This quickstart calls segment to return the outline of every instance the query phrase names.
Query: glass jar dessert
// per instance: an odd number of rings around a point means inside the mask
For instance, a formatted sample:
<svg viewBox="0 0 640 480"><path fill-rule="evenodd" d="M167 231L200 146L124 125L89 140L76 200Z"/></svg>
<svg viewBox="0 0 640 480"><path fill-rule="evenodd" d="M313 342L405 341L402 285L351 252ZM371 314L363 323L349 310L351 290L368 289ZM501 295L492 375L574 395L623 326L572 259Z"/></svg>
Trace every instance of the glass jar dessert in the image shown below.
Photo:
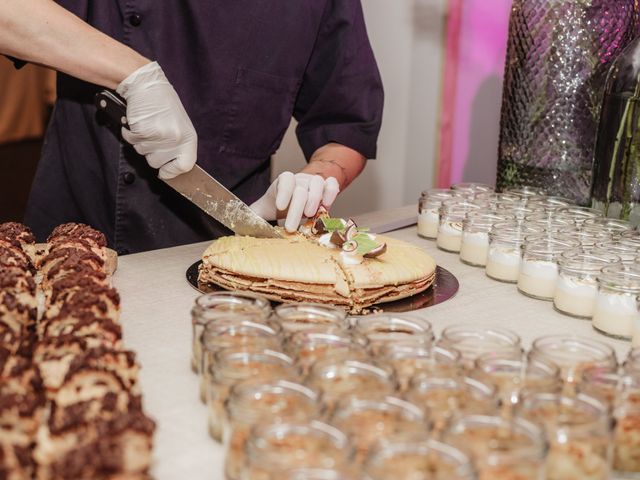
<svg viewBox="0 0 640 480"><path fill-rule="evenodd" d="M617 255L606 253L605 251L595 252L589 249L580 248L563 251L558 258L558 277L553 301L555 309L564 314L579 318L591 319L594 312L597 294L597 276L604 267L621 261Z"/></svg>
<svg viewBox="0 0 640 480"><path fill-rule="evenodd" d="M362 480L358 473L353 471L355 468L302 468L292 469L284 472L284 480Z"/></svg>
<svg viewBox="0 0 640 480"><path fill-rule="evenodd" d="M599 218L604 216L602 212L598 210L586 207L574 206L570 206L566 207L562 207L556 210L559 215L568 216L572 217L578 225L583 224L587 219L594 218Z"/></svg>
<svg viewBox="0 0 640 480"><path fill-rule="evenodd" d="M368 396L361 398L357 395L344 399L339 403L330 419L330 423L338 428L349 437L356 450L356 463L363 463L374 443L398 433L426 433L428 429L428 415L426 410L397 397L389 396L372 397Z"/></svg>
<svg viewBox="0 0 640 480"><path fill-rule="evenodd" d="M419 202L419 210L417 227L419 236L429 239L434 239L437 237L440 220L440 208L443 201L452 198L458 194L449 189L430 189L422 192Z"/></svg>
<svg viewBox="0 0 640 480"><path fill-rule="evenodd" d="M398 314L382 314L378 315L358 317L355 321L354 330L358 334L367 338L369 349L374 358L378 358L385 346L391 344L400 342L404 344L411 343L424 347L429 347L435 338L431 324L427 321L414 316Z"/></svg>
<svg viewBox="0 0 640 480"><path fill-rule="evenodd" d="M573 217L565 215L560 215L554 210L545 211L541 212L537 212L526 216L524 220L524 224L533 224L538 225L546 231L551 231L569 227L576 227L576 223Z"/></svg>
<svg viewBox="0 0 640 480"><path fill-rule="evenodd" d="M307 303L300 303L296 304L282 304L274 309L274 313L273 320L281 326L282 330L285 335L291 334L305 330L312 330L318 332L334 331L336 329L347 329L349 326L346 311L343 309L326 305Z"/></svg>
<svg viewBox="0 0 640 480"><path fill-rule="evenodd" d="M209 411L209 431L212 438L221 443L227 419L225 405L232 387L245 380L252 379L256 380L285 379L295 380L299 378L299 372L295 366L293 359L283 353L261 348L228 348L217 353L215 363L210 366L208 383L206 393L206 398Z"/></svg>
<svg viewBox="0 0 640 480"><path fill-rule="evenodd" d="M521 340L517 334L507 329L497 328L492 328L469 325L454 325L444 329L437 345L447 348L452 348L459 351L462 356L462 364L468 374L475 368L475 363L476 359L485 354L507 354L520 357L522 353Z"/></svg>
<svg viewBox="0 0 640 480"><path fill-rule="evenodd" d="M537 338L534 342L528 356L530 360L544 359L555 364L560 368L561 377L565 383L564 387L567 394L572 394L581 380L583 371L588 368L597 367L612 369L617 369L617 360L613 348L606 344L589 338L571 335L551 335Z"/></svg>
<svg viewBox="0 0 640 480"><path fill-rule="evenodd" d="M354 453L346 435L334 427L322 422L314 420L309 422L266 424L260 425L253 428L246 447L246 463L244 469L243 480L282 480L283 472L298 468L317 469L330 468L349 468L353 461Z"/></svg>
<svg viewBox="0 0 640 480"><path fill-rule="evenodd" d="M490 192L494 192L495 188L492 186L487 184L472 182L462 182L451 185L451 190L458 192L463 192L468 195L473 196L483 193Z"/></svg>
<svg viewBox="0 0 640 480"><path fill-rule="evenodd" d="M559 393L562 389L562 381L560 377L560 369L554 363L540 359L530 361L523 355L519 358L510 355L490 354L481 357L476 360L476 366L472 373L471 377L496 387L500 396L504 417L509 419L512 415L512 408L518 404L522 392L528 392Z"/></svg>
<svg viewBox="0 0 640 480"><path fill-rule="evenodd" d="M611 421L607 407L594 398L581 394L572 397L555 394L538 393L524 396L518 411L523 417L544 427L550 447L545 469L545 477L550 480L605 480L609 478L610 470Z"/></svg>
<svg viewBox="0 0 640 480"><path fill-rule="evenodd" d="M532 423L521 418L516 418L509 420L497 416L475 415L467 415L454 420L444 433L443 440L446 442L470 452L478 472L479 480L539 480L543 474L546 449L546 443L542 429Z"/></svg>
<svg viewBox="0 0 640 480"><path fill-rule="evenodd" d="M575 226L577 227L570 227L557 230L558 234L572 239L578 242L582 248L592 248L598 245L598 244L611 241L612 237L610 233L603 230L587 229Z"/></svg>
<svg viewBox="0 0 640 480"><path fill-rule="evenodd" d="M544 195L542 196L533 196L529 198L528 203L530 205L534 205L542 207L548 211L554 211L560 208L572 206L573 202L569 199L557 196L548 196Z"/></svg>
<svg viewBox="0 0 640 480"><path fill-rule="evenodd" d="M567 239L557 240L546 237L528 237L523 247L521 264L517 284L518 291L527 296L542 300L553 300L555 293L558 275L557 257L563 252L577 246L577 243L571 243Z"/></svg>
<svg viewBox="0 0 640 480"><path fill-rule="evenodd" d="M364 468L366 480L387 480L391 478L406 480L476 480L475 472L470 459L464 452L450 445L436 441L427 434L399 434L376 444L367 458Z"/></svg>
<svg viewBox="0 0 640 480"><path fill-rule="evenodd" d="M376 364L355 359L335 359L329 358L315 363L306 379L306 383L313 388L323 392L323 400L327 408L327 413L331 414L339 401L352 395L365 393L369 395L378 396L382 394L391 394L395 392L397 386L395 377L392 370Z"/></svg>
<svg viewBox="0 0 640 480"><path fill-rule="evenodd" d="M414 378L410 384L409 390L406 394L407 400L420 407L430 410L433 427L432 432L435 437L441 434L453 417L465 414L480 414L493 415L499 412L499 399L497 395L497 389L492 385L467 377L441 375L426 375Z"/></svg>
<svg viewBox="0 0 640 480"><path fill-rule="evenodd" d="M410 343L397 342L392 344L385 345L382 351L382 361L390 365L394 369L401 393L407 391L413 378L428 375L441 375L457 377L462 375L461 353L453 348L441 346L426 347Z"/></svg>
<svg viewBox="0 0 640 480"><path fill-rule="evenodd" d="M582 229L592 230L597 231L595 230L605 231L611 234L621 234L632 229L630 222L623 220L604 217L596 217L594 218L590 218L584 221L582 225Z"/></svg>
<svg viewBox="0 0 640 480"><path fill-rule="evenodd" d="M251 347L272 349L277 351L282 349L279 326L274 324L258 323L235 316L218 319L205 325L201 338L202 362L200 380L200 395L203 403L206 399L206 387L210 378L209 373L215 361L215 355L220 351L226 348L242 347L247 348Z"/></svg>
<svg viewBox="0 0 640 480"><path fill-rule="evenodd" d="M474 201L486 203L491 210L500 210L501 208L521 206L525 206L527 201L524 197L514 194L508 193L482 192L476 194L474 197Z"/></svg>
<svg viewBox="0 0 640 480"><path fill-rule="evenodd" d="M634 331L634 324L640 322L640 266L620 264L615 264L603 268L597 278L598 290L594 310L592 324L597 331L611 337L630 340Z"/></svg>
<svg viewBox="0 0 640 480"><path fill-rule="evenodd" d="M542 233L542 230L529 227L516 223L504 222L494 224L489 235L490 240L485 272L488 277L506 283L517 283L520 270L521 260L521 248L527 235Z"/></svg>
<svg viewBox="0 0 640 480"><path fill-rule="evenodd" d="M546 196L546 192L539 188L528 186L523 186L519 187L514 187L508 188L503 191L514 194L519 195L529 200L533 197L537 197Z"/></svg>
<svg viewBox="0 0 640 480"><path fill-rule="evenodd" d="M266 321L271 313L271 305L267 299L258 295L242 292L221 291L202 295L197 298L191 311L192 323L192 350L191 367L194 372L200 373L201 362L201 343L200 338L206 324L222 317L227 318L231 315L248 315L255 316L256 321Z"/></svg>
<svg viewBox="0 0 640 480"><path fill-rule="evenodd" d="M483 206L467 201L462 201L454 198L443 202L440 211L440 222L436 242L437 247L442 250L451 253L459 253L462 242L462 226L468 212L483 209Z"/></svg>
<svg viewBox="0 0 640 480"><path fill-rule="evenodd" d="M271 423L303 422L314 419L319 419L322 414L322 407L318 393L301 384L287 380L277 379L270 380L266 379L261 380L251 379L235 385L231 390L226 406L228 424L224 433L224 443L226 447L225 468L225 475L227 480L240 480L242 476L242 468L246 462L245 451L248 438L252 427L263 422L267 419Z"/></svg>
<svg viewBox="0 0 640 480"><path fill-rule="evenodd" d="M515 216L509 215L500 215L485 211L469 212L463 222L460 255L460 260L467 265L473 266L484 267L486 264L489 247L489 233L495 223L509 221L515 221Z"/></svg>
<svg viewBox="0 0 640 480"><path fill-rule="evenodd" d="M357 359L365 362L370 358L368 350L368 340L359 334L346 331L338 333L324 333L309 331L302 331L293 335L287 340L285 349L296 361L303 374L307 375L314 364L319 361L327 359L337 360L342 358Z"/></svg>
<svg viewBox="0 0 640 480"><path fill-rule="evenodd" d="M636 258L640 252L638 249L631 245L628 245L619 239L615 240L607 241L596 244L594 251L599 253L604 252L617 255L621 260L622 263L629 264L634 264Z"/></svg>

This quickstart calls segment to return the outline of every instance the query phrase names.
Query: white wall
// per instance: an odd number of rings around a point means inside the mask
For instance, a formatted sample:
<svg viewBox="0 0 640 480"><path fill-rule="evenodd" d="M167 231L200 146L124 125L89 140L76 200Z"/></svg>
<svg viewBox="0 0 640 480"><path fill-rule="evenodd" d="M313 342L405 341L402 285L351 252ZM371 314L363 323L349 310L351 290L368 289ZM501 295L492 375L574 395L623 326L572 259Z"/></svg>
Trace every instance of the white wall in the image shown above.
<svg viewBox="0 0 640 480"><path fill-rule="evenodd" d="M381 72L385 88L385 109L383 123L378 145L378 159L370 162L361 176L339 198L333 210L335 215L348 216L374 210L416 203L420 192L434 183L434 170L441 75L441 56L446 0L362 0L371 41ZM299 170L304 164L304 158L297 144L292 124L274 160L273 169L274 176L285 170Z"/></svg>

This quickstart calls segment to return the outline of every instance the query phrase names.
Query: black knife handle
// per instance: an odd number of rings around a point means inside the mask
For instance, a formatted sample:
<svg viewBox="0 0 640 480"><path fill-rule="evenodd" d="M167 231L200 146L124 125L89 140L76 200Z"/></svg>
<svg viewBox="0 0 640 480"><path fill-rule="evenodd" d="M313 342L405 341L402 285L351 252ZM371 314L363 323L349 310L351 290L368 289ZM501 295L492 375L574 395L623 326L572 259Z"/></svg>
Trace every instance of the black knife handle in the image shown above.
<svg viewBox="0 0 640 480"><path fill-rule="evenodd" d="M97 109L105 115L112 127L122 127L129 128L126 115L126 103L120 96L113 92L106 90L102 90L95 95L94 102Z"/></svg>

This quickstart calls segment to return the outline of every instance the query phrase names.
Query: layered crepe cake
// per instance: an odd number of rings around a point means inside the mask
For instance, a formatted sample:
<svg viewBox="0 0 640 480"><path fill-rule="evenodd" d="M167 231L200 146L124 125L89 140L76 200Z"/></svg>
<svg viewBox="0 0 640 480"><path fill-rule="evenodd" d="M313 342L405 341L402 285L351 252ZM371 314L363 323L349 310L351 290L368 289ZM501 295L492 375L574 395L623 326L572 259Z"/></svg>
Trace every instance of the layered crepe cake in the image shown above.
<svg viewBox="0 0 640 480"><path fill-rule="evenodd" d="M281 302L306 302L327 303L344 307L352 313L359 313L373 305L402 299L424 291L434 282L436 266L434 260L418 247L395 239L364 233L350 222L342 221L345 228L338 232L321 229L320 233L286 235L282 238L258 238L238 236L223 237L217 240L205 251L199 274L199 282L207 284L214 284L226 289L251 291ZM353 237L362 244L367 243L374 251L362 254Z"/></svg>

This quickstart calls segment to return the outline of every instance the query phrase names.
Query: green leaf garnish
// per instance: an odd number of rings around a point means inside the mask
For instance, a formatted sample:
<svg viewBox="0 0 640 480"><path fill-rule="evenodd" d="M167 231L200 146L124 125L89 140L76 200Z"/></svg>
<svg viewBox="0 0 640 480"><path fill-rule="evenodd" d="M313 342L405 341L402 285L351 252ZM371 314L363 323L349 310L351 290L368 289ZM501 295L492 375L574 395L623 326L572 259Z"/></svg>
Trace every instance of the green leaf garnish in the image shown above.
<svg viewBox="0 0 640 480"><path fill-rule="evenodd" d="M357 234L352 238L358 243L357 254L363 255L375 249L379 246L378 243L373 240L369 235L365 234Z"/></svg>
<svg viewBox="0 0 640 480"><path fill-rule="evenodd" d="M322 217L321 219L323 223L324 227L327 231L327 232L332 233L336 231L341 231L345 229L345 221L340 218L336 218Z"/></svg>

